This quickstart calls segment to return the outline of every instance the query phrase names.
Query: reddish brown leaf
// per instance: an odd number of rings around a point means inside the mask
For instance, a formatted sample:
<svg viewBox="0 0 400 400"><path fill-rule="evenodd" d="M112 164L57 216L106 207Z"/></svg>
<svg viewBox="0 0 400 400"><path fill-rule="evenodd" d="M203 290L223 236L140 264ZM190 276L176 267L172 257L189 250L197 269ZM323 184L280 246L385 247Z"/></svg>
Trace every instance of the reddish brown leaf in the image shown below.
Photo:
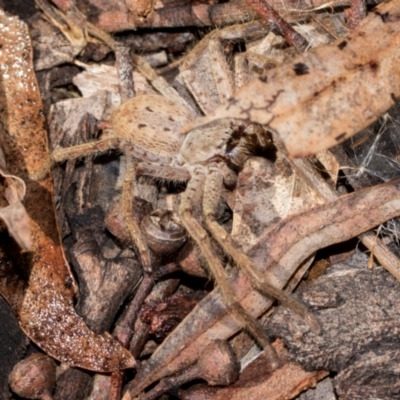
<svg viewBox="0 0 400 400"><path fill-rule="evenodd" d="M36 344L53 357L74 366L97 371L112 371L135 366L135 362L131 354L107 334L97 335L89 329L73 308L74 284L72 276L63 254L54 214L52 194L53 190L52 180L49 176L40 183L33 178L48 157L47 138L44 123L41 100L32 65L32 50L26 25L16 18L8 17L0 11L0 69L2 81L0 116L2 122L0 133L6 157L7 167L11 174L19 177L26 182L26 196L25 207L29 216L32 245L30 256L30 270L29 285L23 297L11 296L6 287L8 279L16 279L16 275L0 280L0 291L7 299L19 318L22 329Z"/></svg>

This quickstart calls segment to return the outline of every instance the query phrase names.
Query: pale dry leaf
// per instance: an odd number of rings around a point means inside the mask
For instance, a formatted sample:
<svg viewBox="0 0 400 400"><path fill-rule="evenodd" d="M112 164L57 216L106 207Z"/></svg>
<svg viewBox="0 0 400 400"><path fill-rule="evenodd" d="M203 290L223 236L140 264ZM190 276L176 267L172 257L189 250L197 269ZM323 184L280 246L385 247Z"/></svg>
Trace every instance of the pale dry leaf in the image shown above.
<svg viewBox="0 0 400 400"><path fill-rule="evenodd" d="M4 178L0 186L2 190L4 198L8 201L8 206L2 207L0 209L0 217L6 225L9 233L23 250L30 250L32 245L30 228L29 227L29 219L25 209L22 203L26 193L26 186L23 180L17 176L10 174L6 168L6 161L2 147L0 145L0 175Z"/></svg>
<svg viewBox="0 0 400 400"><path fill-rule="evenodd" d="M236 198L233 217L232 238L241 246L242 250L246 252L257 243L260 236L268 228L275 224L280 220L297 212L304 211L316 205L324 204L322 200L312 191L307 186L291 167L284 157L278 152L274 163L263 158L253 157L247 161L239 176L236 192Z"/></svg>
<svg viewBox="0 0 400 400"><path fill-rule="evenodd" d="M400 179L368 189L362 190L342 197L333 202L319 206L314 209L284 219L266 232L248 253L254 263L272 284L278 288L284 287L301 263L318 249L352 238L400 214ZM240 329L240 323L228 311L218 289L201 301L196 307L154 353L129 387L129 392L124 396L124 400L132 399L150 384L181 369L194 362L209 342L216 339L227 339ZM241 273L235 272L232 277L232 285L238 300L251 315L258 316L271 306L271 302L255 291Z"/></svg>
<svg viewBox="0 0 400 400"><path fill-rule="evenodd" d="M49 122L49 136L50 142L53 148L59 147L60 143L76 144L76 141L79 136L80 124L86 113L92 114L98 120L102 119L106 110L110 110L111 104L111 94L107 91L101 91L99 90L89 97L68 99L53 104L50 109Z"/></svg>
<svg viewBox="0 0 400 400"><path fill-rule="evenodd" d="M400 65L398 61L400 54L400 0L394 0L375 8L351 35L342 38L332 43L300 55L288 63L269 71L264 75L241 88L235 95L211 114L194 121L183 128L182 132L186 132L219 119L234 118L265 125L279 134L291 157L307 156L336 145L342 142L373 122L389 108L400 94Z"/></svg>
<svg viewBox="0 0 400 400"><path fill-rule="evenodd" d="M119 91L119 83L117 71L115 67L103 64L84 64L79 62L77 65L84 68L84 70L73 78L73 82L81 92L84 97L90 97L94 95L99 91L108 90L112 95L112 103L114 107L120 106L121 102ZM137 94L152 94L156 93L152 87L140 73L133 71L133 79L135 90Z"/></svg>
<svg viewBox="0 0 400 400"><path fill-rule="evenodd" d="M6 225L9 233L21 248L25 250L30 250L32 246L30 226L29 225L29 218L26 211L24 206L20 201L16 201L8 206L0 208L0 217Z"/></svg>
<svg viewBox="0 0 400 400"><path fill-rule="evenodd" d="M64 256L55 219L52 195L53 191L53 183L50 175L40 183L33 178L49 155L41 99L32 63L32 50L27 26L16 17L10 17L0 10L0 77L2 82L0 101L0 134L9 173L22 179L26 185L25 207L28 212L32 243L31 254L29 258L29 285L23 293L22 284L18 284L19 296L6 289L10 281L18 283L19 277L16 271L9 271L9 276L2 276L0 280L0 291L9 302L13 310L18 316L22 330L40 347L51 356L70 365L98 371L111 371L135 366L135 362L131 354L108 334L98 335L89 329L73 308L73 299L75 292L73 277Z"/></svg>
<svg viewBox="0 0 400 400"><path fill-rule="evenodd" d="M337 159L332 153L330 150L325 150L320 152L319 152L315 155L316 159L320 162L331 179L334 185L336 185L339 176L339 172L341 168L341 166Z"/></svg>
<svg viewBox="0 0 400 400"><path fill-rule="evenodd" d="M136 18L145 18L151 14L154 8L155 2L155 0L125 0L127 6Z"/></svg>

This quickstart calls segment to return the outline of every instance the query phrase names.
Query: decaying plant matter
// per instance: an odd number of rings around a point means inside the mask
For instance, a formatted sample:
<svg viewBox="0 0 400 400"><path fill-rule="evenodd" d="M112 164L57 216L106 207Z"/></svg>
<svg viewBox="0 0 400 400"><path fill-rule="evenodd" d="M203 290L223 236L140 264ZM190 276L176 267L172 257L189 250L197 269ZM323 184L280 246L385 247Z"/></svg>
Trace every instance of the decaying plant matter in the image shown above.
<svg viewBox="0 0 400 400"><path fill-rule="evenodd" d="M311 284L300 288L299 294L303 300L310 304L325 328L321 336L315 336L303 322L296 318L288 318L287 311L279 307L270 320L266 328L272 336L282 338L291 352L291 357L308 370L323 369L338 372L334 379L335 389L340 397L355 399L389 399L396 398L399 390L398 378L399 374L397 359L398 349L399 326L398 322L399 308L393 305L398 303L399 293L399 282L378 266L371 271L365 268L369 260L366 254L356 253L344 262L332 266L327 273Z"/></svg>
<svg viewBox="0 0 400 400"><path fill-rule="evenodd" d="M235 124L230 121L215 124L205 129L193 131L185 137L179 135L179 130L197 115L194 107L178 95L172 87L157 87L164 96L155 95L138 96L122 104L111 116L112 131L98 141L62 149L56 149L51 156L53 161L59 162L117 148L124 152L127 161L122 198L122 206L125 222L138 249L145 271L151 273L151 260L147 244L140 227L132 218L132 190L136 175L145 175L175 181L187 181L187 188L181 196L179 216L190 236L201 250L213 276L221 290L230 310L239 317L261 345L267 348L270 344L258 324L245 310L236 299L227 279L219 256L215 254L208 233L194 216L197 202L202 203L202 213L207 230L224 251L245 273L248 278L260 292L278 299L302 315L318 332L319 324L303 305L297 302L281 290L277 290L256 272L251 260L239 250L225 230L217 223L215 217L223 187L234 187L236 178L232 165L240 169L248 156L255 148L269 145L268 133L260 125ZM233 96L235 86L241 86L240 80L248 80L243 62L237 65L236 78L231 71L224 50L223 41L264 36L264 28L257 22L228 28L209 35L186 57L181 69L182 78L191 94L197 101L197 106L206 113ZM271 351L271 362L277 366L278 361ZM142 61L140 68L149 70ZM154 79L156 85L160 78L155 74ZM136 166L135 159L143 160ZM268 65L269 60L265 58L264 63ZM261 55L257 61L262 61Z"/></svg>
<svg viewBox="0 0 400 400"><path fill-rule="evenodd" d="M130 11L122 2L112 3L106 3L99 1L89 3L88 8L92 15L91 22L100 28L108 32L120 32L134 29L177 28L184 26L199 27L220 27L252 21L260 16L244 2L232 1L218 3L210 2L193 3L187 0L178 2L163 0L164 7L157 6L153 11L145 17L138 18L138 11ZM280 15L287 21L291 23L305 20L315 10L338 8L351 5L351 0L335 0L328 2L321 0L303 0L294 2L285 0L269 2ZM79 19L70 0L51 0L72 19ZM151 0L140 0L144 4L151 5ZM369 0L368 4L376 4L381 1ZM134 2L129 0L125 3Z"/></svg>
<svg viewBox="0 0 400 400"><path fill-rule="evenodd" d="M283 287L294 276L299 264L318 249L347 240L399 214L398 203L399 179L370 189L365 189L340 198L334 202L323 205L309 211L288 217L265 232L248 252L260 273L271 281L277 287ZM128 385L129 391L123 400L133 399L150 384L181 369L195 360L210 341L218 339L225 339L232 336L241 326L233 321L223 303L220 293L215 291L201 301L195 309L153 355L147 364L139 371L139 375ZM243 275L233 276L232 284L238 299L252 309L253 315L260 315L271 306L272 302L257 295Z"/></svg>
<svg viewBox="0 0 400 400"><path fill-rule="evenodd" d="M266 350L263 355L269 373L287 360L277 358L256 318L269 309L275 297L297 313L281 312L293 321L306 321L316 342L323 340L318 334L321 323L310 310L318 301L304 297L301 302L288 294L302 278L318 249L357 235L399 214L399 180L358 192L323 205L317 195L308 195L295 184L295 162L288 161L285 149L278 145L280 135L291 157L308 154L317 150L337 143L374 119L393 102L397 94L396 77L386 77L388 72L397 73L397 46L398 0L377 8L355 32L331 45L292 60L294 49L283 51L266 40L268 29L260 22L254 21L212 32L174 66L179 66L179 72L171 86L140 58L133 55L134 69L152 85L151 94L143 94L132 84L130 58L127 49L89 23L70 0L52 1L66 11L67 19L50 8L45 0L36 0L49 17L65 21L77 14L82 25L61 26L66 35L83 47L89 34L103 40L115 51L120 83L129 83L120 92L123 103L113 111L109 123L102 122L103 133L99 140L64 148L56 147L50 162L68 161L66 172L69 179L76 159L116 149L124 154L119 160L122 195L116 210L122 210L122 223L107 216L107 229L116 236L115 247L130 241L134 243L145 273L140 293L130 304L140 304L162 272L152 270L165 255L171 256L163 273L176 271L178 262L170 259L188 239L181 229L174 247L156 232L149 242L154 221L166 225L179 224L179 218L169 219L170 211L156 211L142 219L135 215L133 196L136 184L146 176L162 181L183 182L181 188L167 195L168 185L149 183L156 195L160 194L168 208L177 212L192 241L191 261L197 267L207 263L217 283L216 289L202 300L173 333L154 351L156 343L148 344L141 357L153 354L138 369L134 379L125 389L124 400L140 397L153 399L191 379L202 378L212 384L231 384L239 374L230 345L238 356L242 354L234 339L229 346L226 341L245 326ZM34 160L27 156L28 173L11 165L13 198L21 203L23 185L19 185L18 176L26 178L29 216L34 218L29 227L34 233L32 273L27 289L18 282L16 295L6 286L7 280L0 280L0 288L20 317L22 327L34 341L52 356L73 366L108 372L135 366L134 358L108 335L96 335L80 320L72 306L75 286L60 250L49 201L44 209L50 217L43 219L52 241L33 223L40 220L40 213L32 204L44 190L53 191L48 177L42 182L35 179L44 169L37 165L47 157L43 129L37 128L41 135L33 150ZM89 229L75 229L65 207L69 227L75 244L69 253L83 288L76 308L95 333L110 329L116 312L130 291L130 281L121 275L124 288L110 271L120 262L128 269L138 263L131 249L125 249L129 256L124 259L103 257L94 230L104 230L102 211L97 214L97 223ZM108 375L95 375L91 398L121 398L123 371ZM161 12L153 11L154 1L125 1L136 13L134 19L150 26ZM122 312L114 327L114 334L127 348L138 307L133 314ZM138 319L136 337L130 342L132 355L139 356L149 331L145 326L154 316L153 308L148 306L147 318ZM218 364L218 380L213 374L213 359L204 349L228 354L226 367ZM104 286L120 289L118 301L104 314L108 299L102 298ZM218 215L221 209L228 213L225 201L234 212L232 233L222 225ZM99 206L86 201L76 204L82 221ZM293 197L295 205L278 205L273 193L280 190ZM306 388L325 375L326 370L299 379ZM171 283L162 293L175 291L179 281L174 276ZM267 47L272 58L248 49ZM318 142L327 126L332 129L332 137ZM365 95L374 90L381 94L365 103ZM224 257L241 268L223 268ZM108 112L111 102L107 93L102 98ZM88 375L82 371L69 368L69 380L75 373ZM271 159L252 157L253 153L271 155ZM13 155L14 146L7 142L6 153ZM63 346L62 339L66 329L69 342ZM252 48L248 41L265 39ZM351 370L341 374L345 377L358 375ZM87 201L89 188L79 192ZM288 392L294 395L301 389L288 387ZM330 191L328 196L318 194L326 200L336 197ZM109 276L115 285L102 285ZM279 68L267 71L286 60L290 61ZM252 240L241 241L248 231ZM365 39L372 34L377 44ZM89 102L96 108L97 99L92 98ZM53 245L47 255L41 250ZM268 225L264 217L270 207ZM258 197L250 191L260 188ZM220 7L238 6L227 2ZM94 296L85 299L85 290ZM346 111L354 108L355 117ZM261 180L266 190L261 195ZM80 340L82 331L88 341ZM255 224L256 234L248 227ZM305 48L305 40L297 48Z"/></svg>
<svg viewBox="0 0 400 400"><path fill-rule="evenodd" d="M36 353L25 359L16 365L9 377L9 384L13 391L22 397L30 399L52 400L52 391L54 390L56 379L56 365L53 359L43 354Z"/></svg>

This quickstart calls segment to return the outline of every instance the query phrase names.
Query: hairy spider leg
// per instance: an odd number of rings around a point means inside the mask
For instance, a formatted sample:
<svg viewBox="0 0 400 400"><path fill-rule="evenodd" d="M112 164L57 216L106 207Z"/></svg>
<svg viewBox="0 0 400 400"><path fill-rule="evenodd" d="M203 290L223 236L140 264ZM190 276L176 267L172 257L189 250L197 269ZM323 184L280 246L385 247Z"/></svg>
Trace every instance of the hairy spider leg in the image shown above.
<svg viewBox="0 0 400 400"><path fill-rule="evenodd" d="M261 294L272 297L276 299L305 319L316 333L320 333L320 326L314 315L310 312L306 306L282 290L277 288L270 284L256 268L249 257L239 249L238 245L234 243L231 237L218 223L215 218L216 211L219 201L224 178L217 163L212 163L208 168L208 174L204 186L203 209L205 224L211 235L221 247L226 255L231 258L234 262L243 272L250 281L256 290L258 290Z"/></svg>
<svg viewBox="0 0 400 400"><path fill-rule="evenodd" d="M280 366L280 361L268 338L259 324L243 307L237 300L227 276L226 272L218 257L214 253L209 235L196 219L192 216L193 202L192 200L196 193L201 193L204 187L205 173L197 168L188 184L187 189L182 195L179 213L182 223L185 227L192 238L199 247L210 269L210 271L218 286L225 301L227 309L240 320L266 352L272 368L275 369Z"/></svg>

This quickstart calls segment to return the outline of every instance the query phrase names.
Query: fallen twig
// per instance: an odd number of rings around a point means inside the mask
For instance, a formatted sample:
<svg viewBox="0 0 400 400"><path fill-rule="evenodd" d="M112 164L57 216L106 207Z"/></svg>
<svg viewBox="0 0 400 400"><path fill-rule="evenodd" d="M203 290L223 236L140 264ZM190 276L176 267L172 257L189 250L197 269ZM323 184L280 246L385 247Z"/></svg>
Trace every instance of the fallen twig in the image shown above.
<svg viewBox="0 0 400 400"><path fill-rule="evenodd" d="M308 186L312 189L327 202L335 201L339 196L335 190L328 184L316 170L309 160L305 158L291 159L288 158L288 161L300 176L307 182ZM400 260L373 232L366 232L359 236L361 241L371 252L385 269L400 281ZM285 155L286 152L278 138L276 138L275 142L280 151ZM355 189L360 189L362 188L359 184Z"/></svg>

